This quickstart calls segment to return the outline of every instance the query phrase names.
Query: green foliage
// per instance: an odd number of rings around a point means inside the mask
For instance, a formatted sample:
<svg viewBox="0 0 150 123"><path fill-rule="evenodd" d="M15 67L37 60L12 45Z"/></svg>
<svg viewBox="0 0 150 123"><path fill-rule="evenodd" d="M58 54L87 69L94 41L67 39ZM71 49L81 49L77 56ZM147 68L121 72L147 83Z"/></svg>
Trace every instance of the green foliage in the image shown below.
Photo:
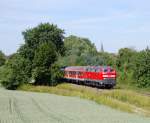
<svg viewBox="0 0 150 123"><path fill-rule="evenodd" d="M57 60L58 55L60 56L64 54L64 46L63 37L64 31L60 29L55 25L47 23L43 24L41 24L36 27L29 29L28 29L22 33L24 37L25 41L25 45L24 43L19 49L18 52L9 59L7 64L6 65L6 69L8 69L9 74L7 75L6 73L6 76L4 80L2 80L2 84L7 88L11 89L15 89L23 83L31 82L31 81L36 83L34 84L47 85L51 85L51 73L52 75L51 68L52 64Z"/></svg>
<svg viewBox="0 0 150 123"><path fill-rule="evenodd" d="M33 68L32 77L35 82L34 84L37 85L50 85L51 79L51 70L47 68L43 67L36 67L34 70Z"/></svg>
<svg viewBox="0 0 150 123"><path fill-rule="evenodd" d="M116 90L118 89L112 90L108 90L98 91L97 89L93 89L89 87L79 86L72 84L68 84L62 83L64 84L60 84L54 87L38 86L36 86L24 85L19 88L20 90L38 92L43 92L56 94L66 96L75 96L86 99L94 101L99 104L103 104L113 108L116 109L128 112L132 112L144 115L150 116L149 107L150 109L150 98L149 96L145 96L140 93L128 90Z"/></svg>
<svg viewBox="0 0 150 123"><path fill-rule="evenodd" d="M66 38L65 37L64 43L66 51L65 55L64 57L60 57L58 61L61 66L76 66L83 65L81 66L90 65L99 65L104 63L104 60L100 57L102 56L99 56L96 48L94 44L92 44L90 40L85 38L81 38L76 36L72 36L72 35L70 36Z"/></svg>
<svg viewBox="0 0 150 123"><path fill-rule="evenodd" d="M61 81L64 75L64 73L65 72L61 71L61 67L56 63L54 63L51 68L51 84L52 86L55 85L59 83L61 83Z"/></svg>
<svg viewBox="0 0 150 123"><path fill-rule="evenodd" d="M129 70L133 69L134 65L134 64L136 57L137 52L135 50L128 48L123 48L119 50L117 59L116 64L119 69L124 69L124 68L128 70Z"/></svg>
<svg viewBox="0 0 150 123"><path fill-rule="evenodd" d="M56 85L63 74L60 70L60 67L65 66L82 66L93 65L91 66L98 65L109 65L116 69L118 76L118 80L117 78L119 84L135 85L135 83L139 87L150 87L150 51L148 48L144 51L138 52L133 49L127 48L123 48L119 50L118 54L113 54L105 52L98 52L94 44L88 39L75 36L72 35L64 39L64 30L60 29L55 25L47 23L40 24L36 27L27 30L22 33L24 38L25 42L19 49L16 54L11 55L7 61L4 54L0 50L0 75L2 83L6 88L10 88L14 89L23 83L30 82L35 82L36 85Z"/></svg>
<svg viewBox="0 0 150 123"><path fill-rule="evenodd" d="M66 55L75 54L79 56L81 56L82 53L89 53L94 55L97 51L95 45L91 43L91 41L89 39L77 37L78 36L71 36L73 35L70 36L66 38L65 37L64 43L66 50Z"/></svg>
<svg viewBox="0 0 150 123"><path fill-rule="evenodd" d="M12 70L13 69L6 68L4 72L3 70L3 76L4 74L5 78L2 78L1 83L5 88L9 89L13 90L11 89L16 89L20 84L20 79L21 79L18 74L16 77L15 75Z"/></svg>
<svg viewBox="0 0 150 123"><path fill-rule="evenodd" d="M3 71L3 77L1 81L2 85L6 87L8 89L15 89L20 85L23 83L26 83L28 80L26 71L27 73L28 69L27 71L28 67L24 66L29 62L27 60L22 58L17 54L15 55L8 61L4 67L5 69Z"/></svg>
<svg viewBox="0 0 150 123"><path fill-rule="evenodd" d="M33 67L34 65L35 69L33 69L32 77L35 81L35 84L38 85L52 85L50 84L51 80L51 65L55 62L57 57L57 53L56 53L54 45L51 43L44 43L40 45L37 50L35 54L33 62Z"/></svg>
<svg viewBox="0 0 150 123"><path fill-rule="evenodd" d="M137 81L137 82L136 84L140 87L150 87L150 49L146 49L146 50L140 52L136 60L134 72L134 75Z"/></svg>
<svg viewBox="0 0 150 123"><path fill-rule="evenodd" d="M119 86L120 84L134 86L136 85L133 85L135 80L134 79L133 74L133 70L135 66L135 60L138 53L138 52L133 49L127 48L123 48L119 50L116 61L116 67L118 71L118 78L117 78Z"/></svg>
<svg viewBox="0 0 150 123"><path fill-rule="evenodd" d="M117 55L105 52L99 52L98 56L101 57L99 58L103 60L103 63L100 65L109 65L115 67L117 66L115 66L116 64Z"/></svg>
<svg viewBox="0 0 150 123"><path fill-rule="evenodd" d="M56 61L57 57L57 53L55 49L55 46L51 43L44 43L40 45L35 52L35 55L33 61L33 66L46 66L44 67L49 68L51 65L52 64Z"/></svg>
<svg viewBox="0 0 150 123"><path fill-rule="evenodd" d="M6 60L5 54L1 51L0 52L0 66L4 65Z"/></svg>
<svg viewBox="0 0 150 123"><path fill-rule="evenodd" d="M22 46L20 50L20 53L24 56L28 58L31 58L31 60L33 59L35 51L39 46L40 45L43 43L53 43L55 45L56 49L56 51L60 53L61 54L63 54L64 50L63 44L63 40L64 36L63 37L64 31L60 29L55 25L47 23L42 24L42 23L40 24L36 27L29 29L28 29L22 33L24 37L25 41L25 45Z"/></svg>
<svg viewBox="0 0 150 123"><path fill-rule="evenodd" d="M78 37L76 36L72 36L72 35L66 38L65 37L64 43L66 51L65 56L61 57L58 59L58 63L62 66L78 66L95 65L114 65L116 60L116 56L114 54L110 54L105 52L98 52L94 44L91 43L91 41L85 38Z"/></svg>
<svg viewBox="0 0 150 123"><path fill-rule="evenodd" d="M122 48L124 49L120 49L118 55L116 63L118 70L118 75L119 73L118 80L120 85L122 83L124 85L126 84L132 86L138 86L140 88L149 88L150 86L150 50L147 48L146 50L138 52L132 49L126 48Z"/></svg>

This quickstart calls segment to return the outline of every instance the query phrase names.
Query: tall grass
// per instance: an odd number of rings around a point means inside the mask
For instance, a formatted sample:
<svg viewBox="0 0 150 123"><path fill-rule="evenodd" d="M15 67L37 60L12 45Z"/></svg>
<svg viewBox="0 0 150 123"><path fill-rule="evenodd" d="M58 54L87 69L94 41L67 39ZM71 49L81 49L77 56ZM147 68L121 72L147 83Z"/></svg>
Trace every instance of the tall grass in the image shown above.
<svg viewBox="0 0 150 123"><path fill-rule="evenodd" d="M150 97L143 95L140 94L136 92L129 90L113 89L115 90L102 90L88 87L84 86L79 86L72 84L61 84L55 87L40 86L24 85L19 88L19 90L29 91L38 92L43 92L55 94L66 96L75 96L86 99L94 101L99 104L103 104L118 110L129 112L133 112L144 115L150 116Z"/></svg>

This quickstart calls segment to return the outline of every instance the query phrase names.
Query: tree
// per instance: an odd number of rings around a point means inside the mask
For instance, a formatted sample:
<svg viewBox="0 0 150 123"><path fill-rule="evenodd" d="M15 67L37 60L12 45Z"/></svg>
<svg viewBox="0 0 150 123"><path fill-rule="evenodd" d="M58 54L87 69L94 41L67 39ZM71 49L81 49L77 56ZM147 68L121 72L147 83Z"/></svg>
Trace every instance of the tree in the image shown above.
<svg viewBox="0 0 150 123"><path fill-rule="evenodd" d="M43 43L53 43L55 45L56 49L56 51L60 53L61 54L65 53L64 52L64 44L63 40L64 38L63 33L64 35L64 30L63 30L59 28L55 25L47 23L42 23L40 24L36 27L29 29L28 29L22 33L25 41L25 45L22 46L19 51L20 51L20 53L24 56L28 58L33 59L34 55L35 52L34 52L39 46L40 45Z"/></svg>
<svg viewBox="0 0 150 123"><path fill-rule="evenodd" d="M3 52L1 50L0 53L0 66L4 65L6 60L6 58Z"/></svg>
<svg viewBox="0 0 150 123"><path fill-rule="evenodd" d="M64 72L62 71L61 70L61 66L59 64L58 65L56 61L51 67L51 74L52 72L51 77L51 85L53 86L61 82L63 81L61 81L64 76Z"/></svg>
<svg viewBox="0 0 150 123"><path fill-rule="evenodd" d="M30 80L27 78L27 74L26 72L28 68L26 65L28 62L27 60L19 56L19 54L14 55L11 59L9 59L5 66L5 68L3 72L3 76L6 76L4 77L3 77L1 81L2 85L8 89L15 89L20 85L23 83L26 83Z"/></svg>
<svg viewBox="0 0 150 123"><path fill-rule="evenodd" d="M50 85L51 79L51 65L55 62L57 58L57 54L54 46L52 43L44 43L40 45L35 54L33 62L34 69L33 70L32 77L35 81L35 84L46 85L46 84Z"/></svg>
<svg viewBox="0 0 150 123"><path fill-rule="evenodd" d="M15 89L19 86L24 83L28 83L34 79L35 80L35 84L46 85L51 85L51 73L52 75L51 68L52 64L56 61L58 56L60 56L64 54L64 44L63 40L64 36L63 37L64 31L60 29L55 25L47 23L43 23L45 24L40 24L36 27L29 29L28 29L22 33L24 38L25 42L19 49L16 54L11 57L6 65L9 74L6 74L6 76L4 80L2 80L3 85L7 88L11 89Z"/></svg>
<svg viewBox="0 0 150 123"><path fill-rule="evenodd" d="M140 87L150 87L150 49L147 48L146 50L142 51L139 53L135 63L134 75L137 81L136 80L136 84Z"/></svg>
<svg viewBox="0 0 150 123"><path fill-rule="evenodd" d="M134 68L134 64L136 57L137 52L135 50L128 48L123 48L119 50L117 59L116 64L119 69L123 69L125 66L127 70L132 70Z"/></svg>
<svg viewBox="0 0 150 123"><path fill-rule="evenodd" d="M57 54L56 49L53 43L49 42L51 43L43 43L39 46L35 52L35 53L33 61L33 66L36 66L34 67L39 66L46 66L44 67L49 68L57 59Z"/></svg>
<svg viewBox="0 0 150 123"><path fill-rule="evenodd" d="M97 55L97 50L94 44L92 44L90 40L86 38L76 37L78 36L71 36L73 35L70 36L66 38L65 37L64 44L65 48L66 52L65 51L65 55L66 56L60 57L58 61L61 66L71 66L76 65L74 66L79 65L91 65L93 64L94 66L94 62L92 61L96 61L97 58L93 57Z"/></svg>
<svg viewBox="0 0 150 123"><path fill-rule="evenodd" d="M116 56L114 54L110 54L105 52L98 52L95 46L89 39L85 38L83 38L72 35L66 38L65 37L64 43L66 51L66 55L62 57L59 57L58 60L60 66L80 66L93 65L114 65L116 61Z"/></svg>
<svg viewBox="0 0 150 123"><path fill-rule="evenodd" d="M35 81L37 80L39 84L41 84L41 82L39 83L39 80L45 81L43 82L44 85L46 80L48 84L49 82L50 84L50 80L47 80L45 76L46 76L47 76L46 72L50 72L51 65L56 61L58 55L60 55L60 56L64 54L64 41L63 43L64 35L63 37L64 31L61 29L60 29L55 25L47 23L44 24L40 24L36 27L27 30L22 33L24 37L25 41L25 44L21 46L21 47L18 51L20 55L24 58L29 60L31 62L26 66L30 66L30 71L27 73L30 73L28 77L29 78L33 78L33 74L35 78L35 74L36 76ZM42 80L42 76L39 75L40 79L37 76L41 71L43 76L43 80ZM45 68L45 72L42 72L44 71ZM45 73L45 75L43 74Z"/></svg>
<svg viewBox="0 0 150 123"><path fill-rule="evenodd" d="M32 77L34 81L34 84L37 85L51 85L51 69L49 68L50 69L40 66L36 67L35 69L33 69L32 73Z"/></svg>
<svg viewBox="0 0 150 123"><path fill-rule="evenodd" d="M96 52L97 54L97 50L94 44L92 44L90 40L86 38L83 38L71 35L72 36L70 36L66 38L65 37L64 44L66 51L66 55L75 54L79 56L83 53L90 53L94 55Z"/></svg>
<svg viewBox="0 0 150 123"><path fill-rule="evenodd" d="M103 52L99 52L98 55L102 61L100 65L107 65L114 66L115 68L116 60L116 55L112 53Z"/></svg>

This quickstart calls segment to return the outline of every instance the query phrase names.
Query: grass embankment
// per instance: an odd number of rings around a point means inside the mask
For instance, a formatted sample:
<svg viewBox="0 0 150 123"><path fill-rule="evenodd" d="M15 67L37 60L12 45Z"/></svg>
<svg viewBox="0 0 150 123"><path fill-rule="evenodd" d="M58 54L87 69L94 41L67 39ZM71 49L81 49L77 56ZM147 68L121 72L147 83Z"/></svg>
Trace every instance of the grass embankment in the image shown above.
<svg viewBox="0 0 150 123"><path fill-rule="evenodd" d="M72 84L61 84L55 87L41 86L24 85L19 88L19 90L29 91L36 92L43 92L55 94L66 96L75 96L86 99L94 101L99 104L103 104L119 110L128 112L135 113L147 116L150 116L150 97L148 96L143 95L139 93L129 90L116 89L110 90L104 90L92 88L84 86L80 86Z"/></svg>

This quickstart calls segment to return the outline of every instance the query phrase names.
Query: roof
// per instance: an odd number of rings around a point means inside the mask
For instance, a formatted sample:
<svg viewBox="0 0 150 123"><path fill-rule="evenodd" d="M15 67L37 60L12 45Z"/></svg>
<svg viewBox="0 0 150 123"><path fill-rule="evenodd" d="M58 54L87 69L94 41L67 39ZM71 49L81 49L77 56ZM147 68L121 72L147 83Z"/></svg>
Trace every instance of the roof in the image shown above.
<svg viewBox="0 0 150 123"><path fill-rule="evenodd" d="M87 69L96 69L94 70L103 69L112 68L109 66L68 66L70 67L66 67L65 70L66 71L87 71Z"/></svg>

